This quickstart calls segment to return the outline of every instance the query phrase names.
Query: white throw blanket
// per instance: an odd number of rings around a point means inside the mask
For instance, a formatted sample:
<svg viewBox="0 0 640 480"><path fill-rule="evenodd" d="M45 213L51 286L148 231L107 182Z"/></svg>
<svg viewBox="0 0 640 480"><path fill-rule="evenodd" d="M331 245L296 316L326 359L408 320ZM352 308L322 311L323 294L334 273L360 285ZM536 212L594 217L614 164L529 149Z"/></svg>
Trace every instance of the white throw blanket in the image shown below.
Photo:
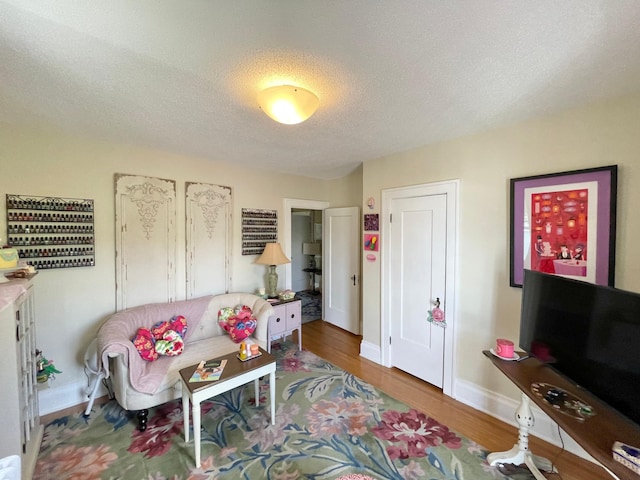
<svg viewBox="0 0 640 480"><path fill-rule="evenodd" d="M27 280L19 279L20 280L15 280L10 283L4 284L0 286L0 311L4 310L7 307L22 294L27 291Z"/></svg>
<svg viewBox="0 0 640 480"><path fill-rule="evenodd" d="M185 337L185 350L189 348L189 341L190 335L197 327L212 299L213 295L179 302L149 304L135 307L113 314L102 326L98 333L98 350L105 377L109 377L109 354L122 354L129 366L130 382L133 388L143 393L155 394L170 367L171 357L163 357L151 362L146 361L141 358L132 341L140 327L150 328L158 322L169 321L174 315L183 315L187 321L187 333Z"/></svg>

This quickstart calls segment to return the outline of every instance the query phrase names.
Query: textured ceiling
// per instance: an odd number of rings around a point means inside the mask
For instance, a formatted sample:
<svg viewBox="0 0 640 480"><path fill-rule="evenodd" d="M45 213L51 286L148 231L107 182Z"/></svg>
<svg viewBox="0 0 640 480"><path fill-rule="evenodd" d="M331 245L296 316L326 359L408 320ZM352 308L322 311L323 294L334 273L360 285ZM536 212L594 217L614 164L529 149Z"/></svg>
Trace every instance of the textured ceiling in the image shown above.
<svg viewBox="0 0 640 480"><path fill-rule="evenodd" d="M0 0L0 121L68 132L75 135L143 146L225 162L322 178L335 178L347 174L363 162L416 147L552 113L611 97L640 91L640 0L501 0L415 0L322 0L114 0L101 2ZM261 89L277 83L291 83L313 90L321 100L318 112L305 123L289 126L277 124L259 110L254 98Z"/></svg>

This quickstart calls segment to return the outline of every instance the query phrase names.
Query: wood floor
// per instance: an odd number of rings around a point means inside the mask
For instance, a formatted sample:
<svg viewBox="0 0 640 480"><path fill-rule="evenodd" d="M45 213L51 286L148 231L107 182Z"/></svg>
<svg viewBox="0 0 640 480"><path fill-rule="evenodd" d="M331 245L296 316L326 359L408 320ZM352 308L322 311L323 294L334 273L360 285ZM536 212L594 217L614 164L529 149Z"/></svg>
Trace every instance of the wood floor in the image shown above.
<svg viewBox="0 0 640 480"><path fill-rule="evenodd" d="M386 393L414 408L423 412L439 421L455 431L471 439L491 451L502 451L510 449L517 440L517 429L490 416L443 395L441 391L431 385L395 368L388 369L359 356L361 338L325 322L320 319L302 325L302 343L304 348L359 377ZM610 480L611 478L602 468L592 463L534 437L529 437L530 450L553 461L561 475L550 474L546 477L553 480ZM85 404L47 415L41 418L43 424L62 416L84 411ZM108 400L106 396L95 400L97 405ZM297 342L297 332L294 332L293 340Z"/></svg>
<svg viewBox="0 0 640 480"><path fill-rule="evenodd" d="M302 327L302 343L304 348L359 377L388 394L436 419L450 428L476 442L491 451L504 451L510 449L517 440L517 429L442 394L441 390L395 368L388 369L359 356L361 337L354 335L321 320L305 323ZM547 478L566 480L590 480L611 479L604 469L571 453L533 437L529 437L530 450L553 461L561 475L548 475Z"/></svg>

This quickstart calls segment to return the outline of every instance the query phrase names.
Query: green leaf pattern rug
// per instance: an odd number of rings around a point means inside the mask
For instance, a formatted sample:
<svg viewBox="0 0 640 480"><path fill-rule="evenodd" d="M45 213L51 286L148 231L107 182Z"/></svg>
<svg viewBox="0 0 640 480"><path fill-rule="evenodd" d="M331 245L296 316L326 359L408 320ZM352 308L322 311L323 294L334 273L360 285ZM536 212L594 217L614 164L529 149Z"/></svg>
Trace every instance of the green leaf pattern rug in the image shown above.
<svg viewBox="0 0 640 480"><path fill-rule="evenodd" d="M307 351L298 351L293 344L287 342L273 347L278 358L275 426L269 422L268 383L261 382L259 407L255 406L253 383L202 403L202 466L195 468L193 438L185 444L181 400L176 400L150 410L147 431L136 430L135 412L124 411L114 400L97 407L88 419L79 414L56 419L47 425L36 467L35 479L75 480L96 479L175 480L243 479L295 480L300 479L330 480L351 474L361 474L377 479L479 480L505 477L486 463L486 450L431 418L379 391L365 382Z"/></svg>

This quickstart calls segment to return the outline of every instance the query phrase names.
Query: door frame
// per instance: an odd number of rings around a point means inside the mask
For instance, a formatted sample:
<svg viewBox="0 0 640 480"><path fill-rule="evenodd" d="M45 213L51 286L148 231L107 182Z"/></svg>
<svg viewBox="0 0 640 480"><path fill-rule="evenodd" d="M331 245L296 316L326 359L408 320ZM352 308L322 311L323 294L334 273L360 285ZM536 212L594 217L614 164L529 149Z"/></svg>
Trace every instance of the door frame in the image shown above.
<svg viewBox="0 0 640 480"><path fill-rule="evenodd" d="M330 203L326 201L308 200L288 198L283 198L283 240L281 243L283 247L285 254L289 258L291 258L291 216L293 208L316 210L323 210L330 207ZM285 264L285 289L292 289L292 276L291 263Z"/></svg>
<svg viewBox="0 0 640 480"><path fill-rule="evenodd" d="M447 209L446 213L447 223L445 296L446 302L444 307L447 325L445 332L443 383L442 389L444 394L455 398L455 342L457 319L457 287L456 282L458 250L459 198L460 180L453 180L382 190L381 225L381 239L390 239L390 224L389 219L392 199L441 194L447 194ZM390 298L391 293L390 276L390 257L388 248L382 248L381 253L381 359L384 366L391 367L390 331L390 324L393 313L389 311L391 303ZM425 322L427 322L427 310L431 310L431 305L425 306Z"/></svg>

